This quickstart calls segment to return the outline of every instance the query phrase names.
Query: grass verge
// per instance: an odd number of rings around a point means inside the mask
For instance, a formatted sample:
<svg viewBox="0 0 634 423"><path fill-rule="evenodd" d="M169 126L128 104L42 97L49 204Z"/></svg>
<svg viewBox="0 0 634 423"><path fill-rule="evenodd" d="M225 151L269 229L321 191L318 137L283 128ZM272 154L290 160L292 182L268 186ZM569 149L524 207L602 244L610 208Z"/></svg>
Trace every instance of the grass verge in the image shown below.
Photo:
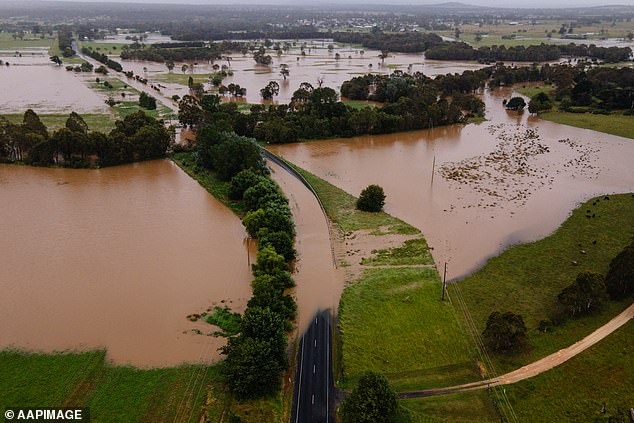
<svg viewBox="0 0 634 423"><path fill-rule="evenodd" d="M481 270L456 284L449 285L450 294L459 288L479 331L484 329L487 317L493 310L510 311L523 315L528 329L530 349L515 355L492 355L499 374L512 370L570 345L586 336L629 305L632 301L610 302L599 313L568 321L546 333L537 330L540 320L550 318L558 309L557 296L561 290L572 283L579 272L588 270L606 274L610 262L631 240L634 235L634 194L624 194L599 197L588 201L573 211L570 217L553 234L539 241L512 247L488 262Z"/></svg>

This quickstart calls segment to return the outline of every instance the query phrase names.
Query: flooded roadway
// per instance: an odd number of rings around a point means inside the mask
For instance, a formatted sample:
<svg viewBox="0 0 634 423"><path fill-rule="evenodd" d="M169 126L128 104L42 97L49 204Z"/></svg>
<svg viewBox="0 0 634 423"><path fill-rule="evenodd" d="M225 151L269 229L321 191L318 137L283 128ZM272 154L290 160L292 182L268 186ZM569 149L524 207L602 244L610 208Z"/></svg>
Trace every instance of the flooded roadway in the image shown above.
<svg viewBox="0 0 634 423"><path fill-rule="evenodd" d="M540 239L555 230L578 203L598 194L634 191L634 168L630 165L634 153L634 140L553 123L529 115L506 111L502 106L502 100L511 96L509 89L484 93L488 121L480 124L458 125L405 133L270 146L270 150L354 195L358 194L368 184L376 183L384 188L387 196L386 211L420 228L433 248L433 256L438 264L448 261L448 278L455 279L467 275L510 244ZM432 183L434 156L435 170Z"/></svg>
<svg viewBox="0 0 634 423"><path fill-rule="evenodd" d="M0 291L0 349L11 348L48 352L65 350L106 348L109 359L118 364L129 364L141 367L172 366L185 362L207 362L219 359L217 348L224 344L224 339L192 333L197 328L207 334L216 328L203 322L191 323L185 317L223 301L236 311L242 311L251 295L251 274L243 241L246 235L240 219L172 163L164 160L95 170L50 169L0 164Z"/></svg>

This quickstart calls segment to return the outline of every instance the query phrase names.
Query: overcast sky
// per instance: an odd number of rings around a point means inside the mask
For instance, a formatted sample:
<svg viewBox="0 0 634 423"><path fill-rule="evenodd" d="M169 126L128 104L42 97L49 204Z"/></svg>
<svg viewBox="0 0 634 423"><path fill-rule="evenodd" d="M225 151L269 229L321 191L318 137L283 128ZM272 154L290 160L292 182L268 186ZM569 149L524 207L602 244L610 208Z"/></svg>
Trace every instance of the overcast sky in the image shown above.
<svg viewBox="0 0 634 423"><path fill-rule="evenodd" d="M315 5L327 3L346 4L399 4L418 5L443 3L445 1L415 0L346 0L342 1L332 0L319 1L311 0L210 0L107 0L107 2L113 1L127 3L159 3L182 4L223 4L227 5L236 4L285 4L300 5L304 4ZM525 8L530 7L540 8L545 7L565 7L594 6L611 4L626 5L634 6L634 0L525 0L466 0L460 2L466 4L484 6L516 8L521 7ZM87 2L87 1L104 3L104 0L66 0L71 1Z"/></svg>

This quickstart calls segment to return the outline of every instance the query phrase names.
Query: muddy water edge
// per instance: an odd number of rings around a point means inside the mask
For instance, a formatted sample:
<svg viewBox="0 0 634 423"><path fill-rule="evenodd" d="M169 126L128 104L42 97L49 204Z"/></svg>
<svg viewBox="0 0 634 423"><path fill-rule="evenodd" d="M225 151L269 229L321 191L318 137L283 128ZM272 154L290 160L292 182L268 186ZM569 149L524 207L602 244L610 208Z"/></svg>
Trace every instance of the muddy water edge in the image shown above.
<svg viewBox="0 0 634 423"><path fill-rule="evenodd" d="M387 193L386 211L421 229L433 250L434 259L439 266L448 263L448 279L462 278L480 267L486 260L511 244L539 239L553 231L578 203L599 194L634 191L634 171L631 166L631 159L634 155L634 144L632 140L545 121L527 114L507 111L502 107L502 100L512 95L510 88L484 92L488 121L480 124L458 125L404 133L271 146L269 150L356 196L366 186L373 183L381 185Z"/></svg>
<svg viewBox="0 0 634 423"><path fill-rule="evenodd" d="M0 269L0 289L0 347L43 352L105 348L111 362L142 367L164 367L187 363L213 362L219 359L218 348L224 344L224 339L205 336L217 328L202 322L189 322L186 315L200 313L214 305L228 305L235 311L242 312L251 294L245 230L238 217L209 194L174 164L166 160L160 160L97 170L51 169L0 164Z"/></svg>

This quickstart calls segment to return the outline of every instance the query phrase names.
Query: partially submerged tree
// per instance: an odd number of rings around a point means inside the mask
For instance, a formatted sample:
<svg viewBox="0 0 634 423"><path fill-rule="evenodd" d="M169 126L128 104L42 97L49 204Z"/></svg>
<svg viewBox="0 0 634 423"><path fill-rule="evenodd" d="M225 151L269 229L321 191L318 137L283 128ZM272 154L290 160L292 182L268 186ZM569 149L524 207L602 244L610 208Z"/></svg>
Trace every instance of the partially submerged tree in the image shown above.
<svg viewBox="0 0 634 423"><path fill-rule="evenodd" d="M521 97L512 97L505 105L506 109L520 111L524 109L526 105L525 100Z"/></svg>

